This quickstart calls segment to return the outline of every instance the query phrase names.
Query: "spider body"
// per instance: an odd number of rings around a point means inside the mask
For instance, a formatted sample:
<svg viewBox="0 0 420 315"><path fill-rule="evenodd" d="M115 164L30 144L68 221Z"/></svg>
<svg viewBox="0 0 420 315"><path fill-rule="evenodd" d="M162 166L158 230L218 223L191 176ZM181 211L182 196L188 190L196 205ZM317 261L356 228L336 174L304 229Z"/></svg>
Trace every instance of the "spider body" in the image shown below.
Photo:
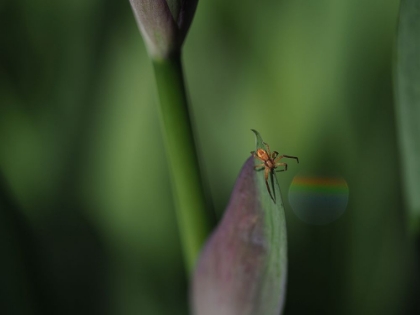
<svg viewBox="0 0 420 315"><path fill-rule="evenodd" d="M268 183L268 179L269 175L273 173L274 171L279 172L286 171L288 166L287 167L287 163L281 162L279 161L283 158L289 158L296 159L299 164L298 157L286 155L279 156L279 154L276 150L271 153L269 145L267 143L263 142L267 150L259 149L255 152L251 152L251 154L262 162L261 164L254 166L254 169L258 171L264 169L264 173L267 189L272 199L275 201L272 194ZM283 167L283 169L275 170L279 167Z"/></svg>

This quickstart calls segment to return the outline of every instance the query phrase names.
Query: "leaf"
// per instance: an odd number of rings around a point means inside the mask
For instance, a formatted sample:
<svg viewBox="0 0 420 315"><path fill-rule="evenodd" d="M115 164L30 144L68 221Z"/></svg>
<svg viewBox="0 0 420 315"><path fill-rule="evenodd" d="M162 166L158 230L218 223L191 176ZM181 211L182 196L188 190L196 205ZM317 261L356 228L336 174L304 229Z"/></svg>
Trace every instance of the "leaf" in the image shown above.
<svg viewBox="0 0 420 315"><path fill-rule="evenodd" d="M228 206L220 223L207 242L201 254L193 277L191 294L193 313L197 315L276 315L280 314L284 304L286 285L287 257L287 240L284 210L278 183L273 175L273 191L278 198L275 204L267 190L263 172L255 172L254 167L254 158L250 157L245 163L238 177ZM258 132L254 131L256 135L257 148L264 148L262 139Z"/></svg>
<svg viewBox="0 0 420 315"><path fill-rule="evenodd" d="M403 0L401 4L397 40L396 80L395 84L396 94L396 104L397 126L399 135L402 167L403 173L403 181L406 204L408 208L411 224L420 228L420 164L418 159L420 156L420 49L420 0Z"/></svg>

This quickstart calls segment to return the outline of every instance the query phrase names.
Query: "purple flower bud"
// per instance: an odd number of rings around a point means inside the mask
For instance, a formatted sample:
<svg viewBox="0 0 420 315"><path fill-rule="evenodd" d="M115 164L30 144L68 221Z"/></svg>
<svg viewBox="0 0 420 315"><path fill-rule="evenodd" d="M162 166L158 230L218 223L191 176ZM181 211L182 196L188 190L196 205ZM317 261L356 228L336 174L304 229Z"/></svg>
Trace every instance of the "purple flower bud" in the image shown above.
<svg viewBox="0 0 420 315"><path fill-rule="evenodd" d="M150 55L156 59L162 59L167 57L176 52L178 52L182 45L194 15L198 0L130 0L131 5L148 50Z"/></svg>
<svg viewBox="0 0 420 315"><path fill-rule="evenodd" d="M221 222L207 242L200 256L192 281L191 301L194 315L279 315L283 308L285 293L287 261L287 247L285 217L278 184L274 176L272 183L273 191L278 199L275 204L267 190L263 172L255 172L254 167L254 158L250 157L243 167L235 185L228 207Z"/></svg>

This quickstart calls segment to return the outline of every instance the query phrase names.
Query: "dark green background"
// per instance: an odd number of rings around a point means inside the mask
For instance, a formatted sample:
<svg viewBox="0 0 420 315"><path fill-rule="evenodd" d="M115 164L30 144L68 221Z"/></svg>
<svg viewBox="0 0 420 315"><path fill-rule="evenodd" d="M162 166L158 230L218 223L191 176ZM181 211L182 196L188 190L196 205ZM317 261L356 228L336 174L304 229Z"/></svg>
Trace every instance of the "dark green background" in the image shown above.
<svg viewBox="0 0 420 315"><path fill-rule="evenodd" d="M406 231L407 220L403 205L393 100L392 67L399 0L237 1L201 1L184 48L184 64L200 153L217 214L222 214L239 170L255 144L251 128L257 129L271 146L282 153L299 156L301 163L278 175L285 199L289 242L289 280L285 314L417 314L416 306L419 265L413 240ZM167 168L159 122L153 72L128 1L77 0L73 1L6 0L0 2L0 251L0 307L10 314L188 314L188 284L184 270ZM348 210L338 221L323 227L306 225L294 215L287 202L287 192L292 179L299 171L335 172L347 180L350 190Z"/></svg>

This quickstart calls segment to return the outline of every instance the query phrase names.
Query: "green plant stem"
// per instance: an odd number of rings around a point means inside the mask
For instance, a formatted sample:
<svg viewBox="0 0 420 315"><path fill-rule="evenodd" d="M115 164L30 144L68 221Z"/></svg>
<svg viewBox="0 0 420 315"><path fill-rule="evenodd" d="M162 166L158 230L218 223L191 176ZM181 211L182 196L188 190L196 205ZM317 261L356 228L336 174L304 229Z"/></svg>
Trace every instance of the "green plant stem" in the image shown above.
<svg viewBox="0 0 420 315"><path fill-rule="evenodd" d="M168 161L170 169L174 197L176 204L178 223L187 271L191 272L204 241L210 232L212 224L209 206L206 202L205 193L196 150L188 107L188 103L184 81L180 53L163 60L153 60L155 74L160 104L161 119L165 140Z"/></svg>

